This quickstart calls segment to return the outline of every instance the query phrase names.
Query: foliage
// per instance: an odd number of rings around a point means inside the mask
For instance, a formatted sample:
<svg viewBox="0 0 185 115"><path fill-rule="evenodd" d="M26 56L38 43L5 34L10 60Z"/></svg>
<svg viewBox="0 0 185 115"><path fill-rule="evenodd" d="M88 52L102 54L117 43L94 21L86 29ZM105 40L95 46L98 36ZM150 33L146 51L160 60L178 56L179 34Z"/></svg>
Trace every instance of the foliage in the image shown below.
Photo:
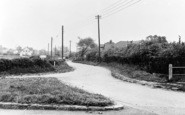
<svg viewBox="0 0 185 115"><path fill-rule="evenodd" d="M140 66L140 68L145 70L151 73L157 73L168 74L168 66L169 64L173 64L175 66L185 66L185 47L184 43L168 43L166 39L166 37L163 37L155 35L153 36L148 36L146 40L142 40L140 43L134 44L133 43L128 45L124 48L123 49L119 49L113 48L105 52L104 52L102 57L104 62L110 63L111 62L116 62L122 64L132 64ZM184 73L185 71L183 70L174 70L175 73ZM96 57L90 58L87 59L90 61L95 61ZM87 55L92 56L94 54L94 51L90 53Z"/></svg>
<svg viewBox="0 0 185 115"><path fill-rule="evenodd" d="M80 50L79 54L80 52L80 56L82 59L87 52L89 50L96 47L96 44L95 44L93 39L89 37L88 38L80 39L78 43L77 44Z"/></svg>
<svg viewBox="0 0 185 115"><path fill-rule="evenodd" d="M23 49L21 46L17 46L16 49L18 51L18 55Z"/></svg>
<svg viewBox="0 0 185 115"><path fill-rule="evenodd" d="M71 69L64 60L60 60L52 59L43 60L38 57L33 57L31 58L19 58L10 60L6 59L0 59L0 73L1 75L6 74L17 74L34 73L51 72L56 72L54 71L60 72L64 72ZM54 60L56 65L54 68Z"/></svg>

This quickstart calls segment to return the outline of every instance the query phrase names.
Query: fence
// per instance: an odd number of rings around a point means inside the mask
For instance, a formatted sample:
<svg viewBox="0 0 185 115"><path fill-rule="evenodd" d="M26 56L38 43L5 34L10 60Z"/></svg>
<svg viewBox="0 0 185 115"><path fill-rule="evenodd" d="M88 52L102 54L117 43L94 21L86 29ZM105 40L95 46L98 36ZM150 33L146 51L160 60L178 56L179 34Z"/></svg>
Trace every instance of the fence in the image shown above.
<svg viewBox="0 0 185 115"><path fill-rule="evenodd" d="M169 64L169 79L170 81L173 77L173 75L185 75L185 74L173 74L173 68L184 68L185 70L185 67L173 67L173 65L171 64Z"/></svg>

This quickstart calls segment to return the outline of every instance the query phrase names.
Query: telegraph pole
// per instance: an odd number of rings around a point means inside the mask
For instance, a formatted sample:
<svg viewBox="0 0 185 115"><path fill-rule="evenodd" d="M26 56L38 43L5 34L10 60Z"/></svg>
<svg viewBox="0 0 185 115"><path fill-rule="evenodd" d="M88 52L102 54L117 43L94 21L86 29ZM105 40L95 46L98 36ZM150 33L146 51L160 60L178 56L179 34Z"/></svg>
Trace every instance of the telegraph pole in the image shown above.
<svg viewBox="0 0 185 115"><path fill-rule="evenodd" d="M98 36L99 48L99 63L101 60L101 56L100 51L101 53L100 48L100 21L98 20L102 17L99 15L97 15L96 18L98 21Z"/></svg>
<svg viewBox="0 0 185 115"><path fill-rule="evenodd" d="M181 36L179 34L179 44L181 44Z"/></svg>
<svg viewBox="0 0 185 115"><path fill-rule="evenodd" d="M64 26L62 26L62 42L61 49L62 53L61 51L62 60L63 59L63 55L64 57L63 52L63 38L64 30Z"/></svg>
<svg viewBox="0 0 185 115"><path fill-rule="evenodd" d="M71 39L70 42L70 52L69 56L71 56Z"/></svg>
<svg viewBox="0 0 185 115"><path fill-rule="evenodd" d="M49 42L48 44L48 57L49 55Z"/></svg>
<svg viewBox="0 0 185 115"><path fill-rule="evenodd" d="M55 51L54 56L56 56L56 44L55 47Z"/></svg>
<svg viewBox="0 0 185 115"><path fill-rule="evenodd" d="M52 57L52 48L53 42L53 38L51 36L51 59Z"/></svg>

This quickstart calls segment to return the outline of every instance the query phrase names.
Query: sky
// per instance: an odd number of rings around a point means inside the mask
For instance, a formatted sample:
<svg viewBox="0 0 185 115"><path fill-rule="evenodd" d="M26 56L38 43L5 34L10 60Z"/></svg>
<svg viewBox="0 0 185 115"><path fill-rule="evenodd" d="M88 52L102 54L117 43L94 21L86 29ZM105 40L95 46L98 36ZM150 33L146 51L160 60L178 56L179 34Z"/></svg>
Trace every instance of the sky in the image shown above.
<svg viewBox="0 0 185 115"><path fill-rule="evenodd" d="M27 46L32 47L36 49L47 49L48 44L52 36L54 41L53 46L57 47L61 46L61 26L64 25L64 45L68 47L70 39L72 42L72 51L76 51L76 44L79 40L78 37L83 38L90 37L94 39L97 44L98 42L98 31L96 15L101 15L100 23L101 43L107 42L111 40L114 42L123 41L139 40L144 39L149 35L155 35L166 36L168 41L172 42L174 41L178 41L178 35L182 36L182 41L185 41L185 0L143 0L131 6L124 9L124 6L119 6L122 10L116 13L111 14L115 4L123 2L127 3L130 0L62 0L0 0L0 45L9 48L14 48L18 46L26 47ZM138 1L136 0L131 0L130 3Z"/></svg>

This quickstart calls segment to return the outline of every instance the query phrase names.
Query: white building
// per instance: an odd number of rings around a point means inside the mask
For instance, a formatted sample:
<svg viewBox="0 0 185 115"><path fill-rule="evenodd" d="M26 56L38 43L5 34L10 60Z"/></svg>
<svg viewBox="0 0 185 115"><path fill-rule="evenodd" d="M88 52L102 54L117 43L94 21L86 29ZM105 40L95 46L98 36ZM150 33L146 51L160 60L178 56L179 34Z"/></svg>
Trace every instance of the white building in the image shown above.
<svg viewBox="0 0 185 115"><path fill-rule="evenodd" d="M20 52L20 56L23 57L28 57L32 56L33 52L33 50L27 47L25 48Z"/></svg>

